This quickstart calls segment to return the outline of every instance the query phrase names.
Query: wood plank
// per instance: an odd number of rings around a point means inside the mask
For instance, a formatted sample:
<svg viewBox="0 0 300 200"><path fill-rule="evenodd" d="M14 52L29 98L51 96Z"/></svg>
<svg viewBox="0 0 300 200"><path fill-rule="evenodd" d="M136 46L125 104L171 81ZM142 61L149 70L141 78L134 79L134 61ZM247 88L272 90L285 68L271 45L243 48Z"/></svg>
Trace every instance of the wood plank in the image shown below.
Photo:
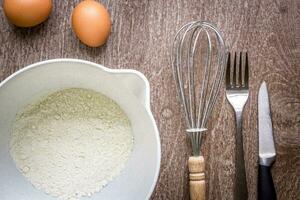
<svg viewBox="0 0 300 200"><path fill-rule="evenodd" d="M113 23L112 33L106 45L100 48L89 48L79 42L73 34L70 24L70 13L79 0L71 1L54 1L53 11L49 19L43 24L31 29L19 29L8 23L1 7L0 12L0 80L4 80L9 75L28 64L47 59L67 57L84 59L105 65L114 68L130 68L138 70L145 74L151 85L151 95L152 109L159 128L162 145L162 159L160 177L151 199L163 200L188 199L188 181L187 160L190 153L190 145L185 133L185 126L177 99L169 59L170 45L176 31L185 23L192 20L206 20L211 22L221 29L229 50L248 51L250 56L251 88L250 97L244 115L244 142L248 184L250 200L256 199L257 169L257 93L260 82L264 80L268 82L270 94L275 138L278 156L272 172L279 200L295 200L300 199L300 78L300 0L253 0L239 1L235 0L221 1L189 0L159 0L153 1L139 0L101 1L109 9ZM233 158L235 133L232 109L226 101L223 89L210 122L210 130L205 137L203 147L203 152L206 162L207 199L232 199L234 168ZM1 6L4 0L0 0Z"/></svg>

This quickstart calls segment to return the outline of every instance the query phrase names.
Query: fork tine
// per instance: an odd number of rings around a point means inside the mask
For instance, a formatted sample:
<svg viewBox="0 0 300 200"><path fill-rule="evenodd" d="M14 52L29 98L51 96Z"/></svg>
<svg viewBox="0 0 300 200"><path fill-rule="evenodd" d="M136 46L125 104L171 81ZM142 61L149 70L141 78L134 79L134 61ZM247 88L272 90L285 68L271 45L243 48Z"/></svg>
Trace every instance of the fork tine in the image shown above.
<svg viewBox="0 0 300 200"><path fill-rule="evenodd" d="M231 83L230 79L231 69L230 67L231 65L230 59L231 55L229 51L227 54L227 60L226 75L226 87L230 87Z"/></svg>
<svg viewBox="0 0 300 200"><path fill-rule="evenodd" d="M242 78L243 77L242 74L242 67L243 69L242 64L242 52L240 52L239 57L239 64L238 69L239 67L238 74L238 82L237 86L240 87L244 86L243 85Z"/></svg>
<svg viewBox="0 0 300 200"><path fill-rule="evenodd" d="M246 53L245 58L245 68L244 79L244 83L246 87L248 87L249 77L249 67L248 58L248 54L246 51L245 55Z"/></svg>
<svg viewBox="0 0 300 200"><path fill-rule="evenodd" d="M237 84L237 72L236 74L237 70L237 55L235 51L234 56L234 61L233 68L232 83L232 87L235 87Z"/></svg>

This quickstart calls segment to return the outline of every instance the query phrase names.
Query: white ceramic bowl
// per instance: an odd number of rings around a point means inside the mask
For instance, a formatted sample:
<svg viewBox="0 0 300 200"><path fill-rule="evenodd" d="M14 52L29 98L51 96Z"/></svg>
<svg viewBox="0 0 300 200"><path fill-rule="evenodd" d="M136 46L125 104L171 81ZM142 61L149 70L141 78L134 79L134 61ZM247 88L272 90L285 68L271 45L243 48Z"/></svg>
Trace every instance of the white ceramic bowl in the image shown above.
<svg viewBox="0 0 300 200"><path fill-rule="evenodd" d="M9 153L9 142L11 127L17 112L23 107L39 96L49 92L65 88L74 87L92 89L101 92L116 101L127 114L132 124L135 139L134 148L125 168L120 175L99 192L94 194L91 198L86 197L81 199L94 200L138 200L149 199L154 188L159 174L161 153L160 148L160 143L158 130L150 109L150 90L148 81L140 72L133 70L113 70L91 62L74 59L54 59L33 64L22 69L12 75L0 83L0 200L54 200L56 199L34 188L17 169Z"/></svg>

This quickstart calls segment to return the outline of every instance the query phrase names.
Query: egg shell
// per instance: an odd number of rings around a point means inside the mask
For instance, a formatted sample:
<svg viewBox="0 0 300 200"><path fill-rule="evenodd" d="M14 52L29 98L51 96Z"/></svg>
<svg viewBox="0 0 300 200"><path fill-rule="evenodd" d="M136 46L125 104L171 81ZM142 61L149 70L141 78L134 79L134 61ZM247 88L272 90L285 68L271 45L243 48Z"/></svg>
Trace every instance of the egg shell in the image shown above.
<svg viewBox="0 0 300 200"><path fill-rule="evenodd" d="M15 25L21 27L30 27L35 26L41 23L47 19L51 12L52 8L52 0L4 0L3 5L4 12L9 21Z"/></svg>
<svg viewBox="0 0 300 200"><path fill-rule="evenodd" d="M110 16L108 12L104 6L96 1L92 0L85 0L78 4L74 9L72 15L72 26L75 33L80 40L82 42L87 45L92 47L96 47L100 46L104 44L108 38L111 31L111 23Z"/></svg>

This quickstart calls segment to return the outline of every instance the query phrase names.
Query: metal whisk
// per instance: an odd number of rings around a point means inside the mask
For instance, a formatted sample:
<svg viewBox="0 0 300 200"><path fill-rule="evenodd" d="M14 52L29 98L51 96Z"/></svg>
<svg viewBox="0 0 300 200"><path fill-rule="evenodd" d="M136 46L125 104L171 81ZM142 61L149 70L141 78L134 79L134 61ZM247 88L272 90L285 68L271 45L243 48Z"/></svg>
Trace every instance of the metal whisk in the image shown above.
<svg viewBox="0 0 300 200"><path fill-rule="evenodd" d="M209 23L204 21L194 21L183 25L176 34L173 43L171 53L171 61L179 98L183 107L187 128L187 132L191 140L193 155L189 159L188 163L190 175L190 194L191 200L199 200L205 199L205 186L204 159L200 154L200 150L202 138L202 134L207 130L207 125L208 119L211 114L217 98L223 79L225 68L225 45L218 29Z"/></svg>

